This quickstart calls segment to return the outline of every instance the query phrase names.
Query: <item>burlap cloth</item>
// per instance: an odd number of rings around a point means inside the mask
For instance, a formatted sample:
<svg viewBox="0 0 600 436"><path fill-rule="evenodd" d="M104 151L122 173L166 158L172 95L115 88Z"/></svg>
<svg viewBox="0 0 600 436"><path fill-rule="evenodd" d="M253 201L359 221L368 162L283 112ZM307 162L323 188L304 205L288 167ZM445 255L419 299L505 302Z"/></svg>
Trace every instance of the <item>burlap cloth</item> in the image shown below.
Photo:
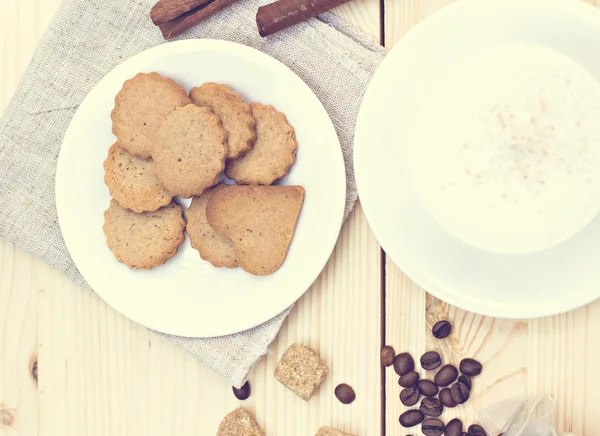
<svg viewBox="0 0 600 436"><path fill-rule="evenodd" d="M96 83L120 62L139 52L164 42L158 29L153 26L147 16L155 0L64 0L58 12L40 44L12 100L0 122L0 234L38 256L82 286L89 287L74 265L61 236L55 204L55 173L57 158L65 131L79 104ZM254 47L282 61L298 74L312 89L324 105L335 125L344 154L347 176L346 217L352 208L357 195L352 164L353 133L360 103L368 82L385 53L375 40L365 36L332 14L327 14L264 39L259 37L254 19L257 8L271 0L242 0L233 6L183 34L180 38L198 38L207 37L228 40ZM206 339L164 336L228 379L235 386L241 385L256 362L267 350L290 309L277 317L251 330L230 336Z"/></svg>

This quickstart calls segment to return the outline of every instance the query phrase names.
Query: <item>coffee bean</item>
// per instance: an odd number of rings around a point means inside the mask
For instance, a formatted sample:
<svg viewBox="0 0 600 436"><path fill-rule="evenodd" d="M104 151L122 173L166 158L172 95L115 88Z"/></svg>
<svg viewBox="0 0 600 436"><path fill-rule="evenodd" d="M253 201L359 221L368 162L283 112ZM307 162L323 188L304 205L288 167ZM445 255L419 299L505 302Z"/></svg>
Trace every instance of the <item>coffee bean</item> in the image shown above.
<svg viewBox="0 0 600 436"><path fill-rule="evenodd" d="M443 410L443 407L439 399L430 397L425 397L421 402L420 406L420 410L424 415L433 417L437 417L441 415Z"/></svg>
<svg viewBox="0 0 600 436"><path fill-rule="evenodd" d="M392 365L394 363L395 353L394 349L390 346L386 346L382 348L381 353L381 362L383 366L388 367Z"/></svg>
<svg viewBox="0 0 600 436"><path fill-rule="evenodd" d="M450 322L446 320L443 320L438 322L434 325L432 329L432 333L435 338L440 339L446 338L450 334L452 327Z"/></svg>
<svg viewBox="0 0 600 436"><path fill-rule="evenodd" d="M457 381L466 385L469 390L471 390L472 385L471 383L471 379L467 376L463 374L459 376Z"/></svg>
<svg viewBox="0 0 600 436"><path fill-rule="evenodd" d="M408 407L415 405L419 400L421 395L419 389L415 387L410 387L402 390L400 394L400 400L402 404Z"/></svg>
<svg viewBox="0 0 600 436"><path fill-rule="evenodd" d="M399 353L394 359L393 363L395 372L400 376L414 370L414 360L409 353Z"/></svg>
<svg viewBox="0 0 600 436"><path fill-rule="evenodd" d="M438 391L438 387L436 384L429 380L421 379L417 384L419 391L423 396L430 397L437 395Z"/></svg>
<svg viewBox="0 0 600 436"><path fill-rule="evenodd" d="M249 398L251 391L249 382L246 382L241 388L237 388L233 387L232 389L235 397L239 400L244 401Z"/></svg>
<svg viewBox="0 0 600 436"><path fill-rule="evenodd" d="M447 364L442 367L435 376L434 379L435 383L439 386L443 386L444 387L449 385L457 379L458 375L458 370L453 365Z"/></svg>
<svg viewBox="0 0 600 436"><path fill-rule="evenodd" d="M404 427L411 427L415 426L419 424L423 421L424 417L421 411L414 409L405 412L400 415L399 420L400 424Z"/></svg>
<svg viewBox="0 0 600 436"><path fill-rule="evenodd" d="M412 371L405 374L400 377L398 382L400 386L404 387L408 387L415 386L419 380L420 378L420 374L414 371Z"/></svg>
<svg viewBox="0 0 600 436"><path fill-rule="evenodd" d="M482 371L482 367L481 363L474 359L466 358L461 361L459 366L462 373L470 377L479 375Z"/></svg>
<svg viewBox="0 0 600 436"><path fill-rule="evenodd" d="M451 394L451 390L448 388L443 388L439 393L439 398L444 407L453 408L457 406L457 404L453 399Z"/></svg>
<svg viewBox="0 0 600 436"><path fill-rule="evenodd" d="M429 418L424 420L423 420L421 428L422 432L425 436L439 436L443 434L445 429L445 425L441 420L433 418Z"/></svg>
<svg viewBox="0 0 600 436"><path fill-rule="evenodd" d="M343 404L350 404L356 399L356 395L352 387L346 384L340 384L335 388L334 393L338 400Z"/></svg>
<svg viewBox="0 0 600 436"><path fill-rule="evenodd" d="M446 426L445 431L445 436L461 436L463 433L463 424L461 420L457 418L455 418L448 422Z"/></svg>
<svg viewBox="0 0 600 436"><path fill-rule="evenodd" d="M462 383L458 382L451 386L451 395L453 400L458 404L463 404L468 400L470 393L469 389Z"/></svg>
<svg viewBox="0 0 600 436"><path fill-rule="evenodd" d="M420 361L422 368L426 370L432 370L438 368L441 364L441 358L438 352L430 351L425 353L421 356Z"/></svg>
<svg viewBox="0 0 600 436"><path fill-rule="evenodd" d="M480 425L474 424L468 427L468 436L487 436L487 434L483 428Z"/></svg>

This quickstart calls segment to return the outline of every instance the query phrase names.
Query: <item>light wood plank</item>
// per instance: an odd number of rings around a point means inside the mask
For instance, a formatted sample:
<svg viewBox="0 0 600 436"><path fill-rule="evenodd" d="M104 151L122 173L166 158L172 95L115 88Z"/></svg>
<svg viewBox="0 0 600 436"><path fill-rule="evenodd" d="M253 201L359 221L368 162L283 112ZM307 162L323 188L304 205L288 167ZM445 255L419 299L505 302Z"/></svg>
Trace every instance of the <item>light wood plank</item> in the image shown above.
<svg viewBox="0 0 600 436"><path fill-rule="evenodd" d="M597 334L600 330L600 300L580 309L556 316L529 321L529 391L536 394L551 394L557 402L556 422L559 430L572 432L578 435L593 435L600 434L600 422L596 405L598 401L598 392L592 387L600 385L600 374L593 370L594 362L600 361L600 351Z"/></svg>
<svg viewBox="0 0 600 436"><path fill-rule="evenodd" d="M526 394L534 395L551 394L557 401L556 425L558 431L569 431L579 435L600 435L600 422L595 415L594 401L599 397L589 386L600 386L600 376L590 369L590 363L600 359L600 353L591 332L600 331L600 301L578 310L565 314L538 320L524 321L503 320L484 317L456 309L428 295L411 281L387 258L386 265L386 342L395 346L397 351L410 351L417 360L424 350L438 349L445 359L456 364L464 357L473 356L484 364L484 373L475 379L471 398L465 405L444 413L445 422L457 415L466 422L472 422L476 410L499 401ZM386 45L391 47L415 25L427 16L452 2L451 0L385 0L385 29ZM395 374L390 368L386 373L387 416L386 420L387 434L391 436L417 433L421 430L407 430L400 427L397 421L399 414L406 409L398 401L399 388ZM443 341L433 339L430 328L439 319L450 319L455 327L451 337ZM600 0L590 0L589 3L600 6Z"/></svg>
<svg viewBox="0 0 600 436"><path fill-rule="evenodd" d="M0 242L0 435L115 435L214 434L222 417L239 404L226 381L188 355L115 312L96 296L75 286L60 274L6 240ZM362 436L380 434L380 374L378 357L381 316L380 250L358 205L345 225L336 250L322 276L296 306L266 358L259 364L251 378L253 393L247 404L269 435L284 434L314 434L319 425L334 425ZM0 51L2 58L0 69L0 109L6 106L36 46L60 0L22 0L18 2L2 2L0 13ZM277 360L288 345L298 341L316 347L330 364L330 376L316 398L305 404L277 383L272 375ZM339 13L375 37L379 36L379 5L370 1L360 1L340 8ZM344 407L333 397L334 386L341 381L351 384L357 391L357 402ZM39 361L39 381L37 385L30 372L32 361Z"/></svg>
<svg viewBox="0 0 600 436"><path fill-rule="evenodd" d="M35 288L36 277L34 262L31 258L18 259L18 251L13 245L0 240L0 435L23 435L36 434L38 423L38 392L36 382L32 375L33 364L37 359L38 307L38 294Z"/></svg>
<svg viewBox="0 0 600 436"><path fill-rule="evenodd" d="M366 220L359 205L345 225L331 262L310 291L299 301L278 338L271 349L271 354L259 364L252 379L254 388L263 394L253 395L251 403L268 434L293 435L312 435L320 425L330 425L357 435L379 435L381 407L380 396L379 337L381 321L379 248L374 237L366 225ZM289 345L298 341L317 349L330 366L330 374L316 397L306 403L277 383L273 382L273 373L277 360ZM333 394L334 387L341 382L350 384L356 391L357 399L353 404L345 406L338 402Z"/></svg>

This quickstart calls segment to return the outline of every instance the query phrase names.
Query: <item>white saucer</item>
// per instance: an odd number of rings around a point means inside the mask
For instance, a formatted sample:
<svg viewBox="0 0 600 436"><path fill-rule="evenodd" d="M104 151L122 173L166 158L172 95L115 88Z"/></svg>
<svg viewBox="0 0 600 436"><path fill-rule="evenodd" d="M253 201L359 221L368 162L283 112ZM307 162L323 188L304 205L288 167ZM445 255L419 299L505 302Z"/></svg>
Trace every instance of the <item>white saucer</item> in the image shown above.
<svg viewBox="0 0 600 436"><path fill-rule="evenodd" d="M266 54L245 46L228 42L204 39L174 42L155 47L129 59L114 69L90 92L77 111L64 138L58 163L56 185L57 210L63 236L76 266L93 289L109 304L129 318L152 329L171 334L193 337L219 336L245 330L268 320L286 309L304 293L319 275L333 251L341 226L345 204L346 181L343 157L335 130L323 106L305 83L288 68ZM299 146L295 165L280 185L302 185L306 191L305 201L288 255L282 267L272 275L264 277L251 276L240 269L215 268L202 260L187 239L177 255L164 265L149 271L132 271L116 260L106 244L102 228L104 210L109 206L110 196L104 182L103 162L116 137L112 136L110 115L115 97L125 81L138 73L155 71L172 78L187 89L211 81L228 84L248 100L271 105L285 114L295 130Z"/></svg>
<svg viewBox="0 0 600 436"><path fill-rule="evenodd" d="M600 218L596 218L592 223L570 240L545 251L518 255L496 254L472 248L449 235L426 211L420 199L411 186L403 158L411 145L405 127L414 123L414 109L429 81L443 74L446 67L460 57L494 44L513 41L543 45L558 51L574 59L600 80L600 10L577 0L463 0L441 10L417 26L398 43L381 64L367 91L360 111L355 139L355 169L360 199L372 229L385 251L402 271L434 296L464 309L491 316L510 318L528 318L555 314L584 305L600 297Z"/></svg>

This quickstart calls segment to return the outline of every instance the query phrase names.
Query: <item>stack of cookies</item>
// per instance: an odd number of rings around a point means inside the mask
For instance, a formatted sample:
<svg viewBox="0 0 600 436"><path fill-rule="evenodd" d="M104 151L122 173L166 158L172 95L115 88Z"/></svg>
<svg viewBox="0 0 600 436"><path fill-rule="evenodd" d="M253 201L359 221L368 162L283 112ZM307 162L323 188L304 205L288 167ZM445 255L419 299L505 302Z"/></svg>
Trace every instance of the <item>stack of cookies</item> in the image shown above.
<svg viewBox="0 0 600 436"><path fill-rule="evenodd" d="M285 259L304 200L304 189L299 186L270 186L285 176L295 161L297 146L294 131L284 115L270 106L245 102L241 95L222 84L206 83L191 90L189 96L183 88L172 80L155 73L140 73L125 83L115 99L115 106L111 114L113 131L118 141L110 148L104 164L106 183L113 199L105 215L104 230L108 246L117 259L133 269L149 269L162 264L177 253L179 246L184 242L186 227L194 249L199 251L201 257L216 267L240 267L251 274L267 275L277 270ZM177 196L192 199L185 221L183 208L174 201ZM237 185L220 183L224 174Z"/></svg>

